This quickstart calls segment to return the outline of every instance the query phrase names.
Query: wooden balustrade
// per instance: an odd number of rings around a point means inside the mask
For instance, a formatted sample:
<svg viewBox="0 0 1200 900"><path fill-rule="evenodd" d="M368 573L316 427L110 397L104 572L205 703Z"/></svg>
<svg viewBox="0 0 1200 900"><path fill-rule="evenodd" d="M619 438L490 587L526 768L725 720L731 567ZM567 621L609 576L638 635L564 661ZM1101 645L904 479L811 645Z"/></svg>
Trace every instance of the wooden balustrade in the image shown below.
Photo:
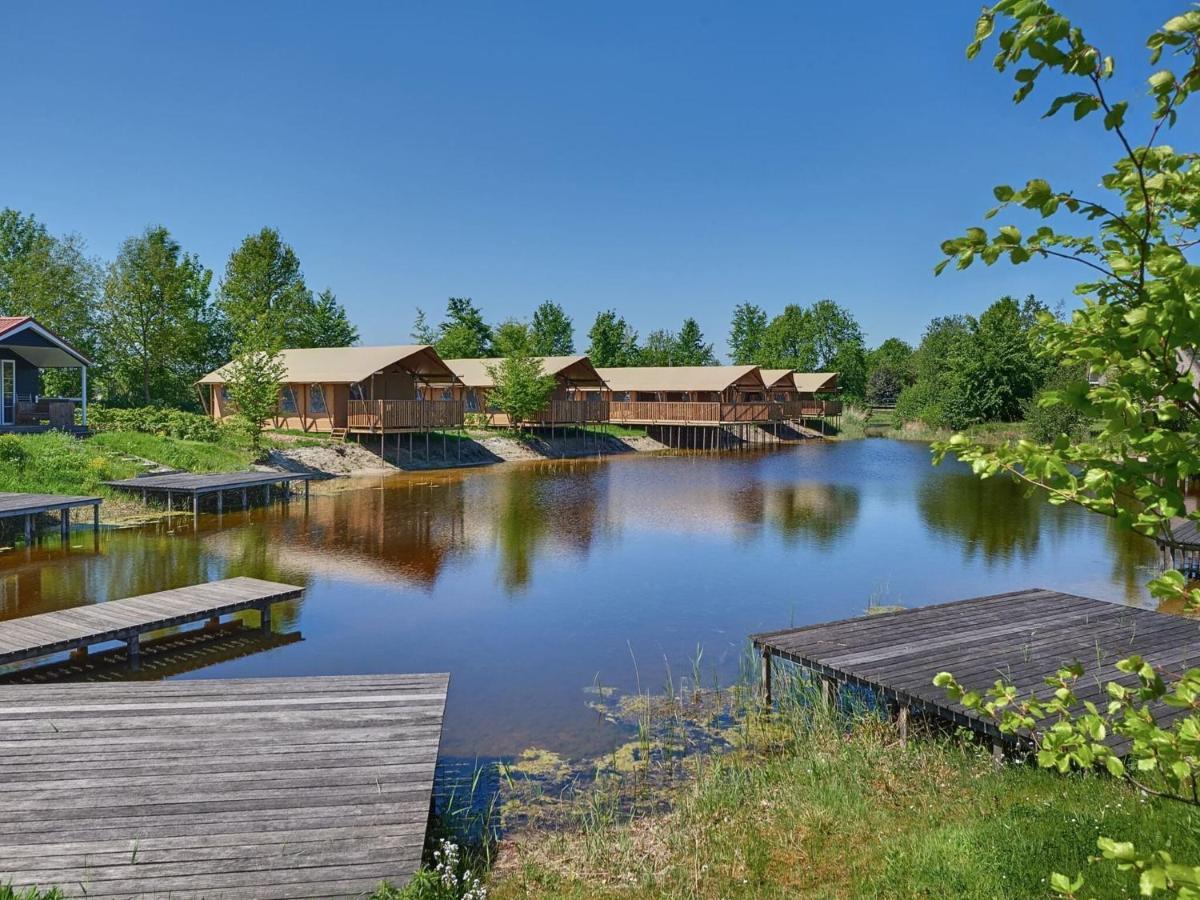
<svg viewBox="0 0 1200 900"><path fill-rule="evenodd" d="M842 411L842 400L801 399L797 400L783 401L779 403L783 419L794 420L809 418L819 418L840 415Z"/></svg>
<svg viewBox="0 0 1200 900"><path fill-rule="evenodd" d="M609 418L609 402L600 400L551 400L547 406L530 420L539 424L561 424L606 422Z"/></svg>
<svg viewBox="0 0 1200 900"><path fill-rule="evenodd" d="M464 405L461 401L447 400L386 400L360 401L350 400L348 406L347 426L353 431L427 430L462 427L464 420Z"/></svg>

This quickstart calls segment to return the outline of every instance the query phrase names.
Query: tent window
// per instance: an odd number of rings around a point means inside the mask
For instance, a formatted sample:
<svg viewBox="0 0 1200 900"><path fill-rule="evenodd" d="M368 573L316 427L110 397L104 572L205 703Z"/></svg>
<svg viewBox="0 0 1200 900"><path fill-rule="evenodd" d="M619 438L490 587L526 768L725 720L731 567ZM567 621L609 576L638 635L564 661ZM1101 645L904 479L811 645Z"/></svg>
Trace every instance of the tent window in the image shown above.
<svg viewBox="0 0 1200 900"><path fill-rule="evenodd" d="M320 384L310 384L308 387L308 409L310 414L315 415L323 415L327 413L327 409L323 389Z"/></svg>
<svg viewBox="0 0 1200 900"><path fill-rule="evenodd" d="M350 385L349 392L349 399L353 401L362 401L365 399L361 382Z"/></svg>
<svg viewBox="0 0 1200 900"><path fill-rule="evenodd" d="M286 415L294 415L298 414L298 406L295 394L291 385L284 385L280 393L279 406L280 412Z"/></svg>

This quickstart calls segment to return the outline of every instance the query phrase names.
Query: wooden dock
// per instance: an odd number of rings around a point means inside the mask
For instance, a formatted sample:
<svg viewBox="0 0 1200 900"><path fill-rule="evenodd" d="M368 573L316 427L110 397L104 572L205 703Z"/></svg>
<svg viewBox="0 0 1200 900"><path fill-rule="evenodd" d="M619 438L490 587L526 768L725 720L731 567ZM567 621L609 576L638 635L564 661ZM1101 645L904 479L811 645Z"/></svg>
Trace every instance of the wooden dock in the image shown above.
<svg viewBox="0 0 1200 900"><path fill-rule="evenodd" d="M93 507L93 531L99 531L99 508L103 498L91 496L73 496L0 492L0 518L24 517L24 536L26 545L31 544L34 535L33 518L39 514L58 512L60 516L60 533L65 539L70 529L70 509L88 506Z"/></svg>
<svg viewBox="0 0 1200 900"><path fill-rule="evenodd" d="M201 497L216 494L216 512L223 513L225 493L231 492L239 493L242 508L248 508L251 490L263 489L264 502L270 502L273 488L279 487L278 495L286 499L290 494L290 484L298 480L304 483L305 501L309 496L309 481L315 476L311 473L273 472L237 472L208 474L176 473L137 477L123 480L102 482L110 487L142 494L143 502L148 502L150 495L165 496L169 511L174 508L174 496L181 495L191 498L193 517L198 517Z"/></svg>
<svg viewBox="0 0 1200 900"><path fill-rule="evenodd" d="M260 611L262 629L270 629L270 607L274 602L299 598L304 591L300 587L244 577L230 579L24 617L0 622L0 666L63 652L82 650L91 645L118 641L126 643L131 666L138 666L141 636L149 632L201 621L218 620L220 616L253 609Z"/></svg>
<svg viewBox="0 0 1200 900"><path fill-rule="evenodd" d="M1113 667L1118 660L1137 653L1153 664L1177 672L1200 663L1200 632L1196 620L1040 588L754 635L751 640L763 656L763 686L770 697L772 657L791 661L819 678L825 691L845 684L867 688L907 721L909 710L964 726L990 739L997 752L1012 741L990 721L953 703L932 682L938 671L950 671L965 688L983 691L1001 678L1015 685L1020 693L1050 693L1044 679L1075 659L1084 665L1088 677L1077 686L1080 700L1104 700L1103 682L1132 680ZM1158 712L1160 723L1168 723L1182 711L1163 706Z"/></svg>
<svg viewBox="0 0 1200 900"><path fill-rule="evenodd" d="M70 897L277 898L353 897L367 895L384 880L403 885L420 866L449 677L444 674L427 674L49 685L0 687L0 885L58 887Z"/></svg>

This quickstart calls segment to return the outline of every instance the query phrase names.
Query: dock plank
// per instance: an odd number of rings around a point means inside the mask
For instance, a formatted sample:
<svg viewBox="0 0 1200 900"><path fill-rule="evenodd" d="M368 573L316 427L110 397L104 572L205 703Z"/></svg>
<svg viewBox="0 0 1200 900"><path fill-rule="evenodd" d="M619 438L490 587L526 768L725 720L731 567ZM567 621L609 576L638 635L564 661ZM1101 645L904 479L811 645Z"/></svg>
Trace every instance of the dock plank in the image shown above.
<svg viewBox="0 0 1200 900"><path fill-rule="evenodd" d="M7 812L0 822L0 883L61 888L67 896L282 897L357 896L371 892L383 880L403 885L420 864L448 683L446 674L428 674L75 684L0 687L0 802ZM47 751L12 754L30 732L40 732ZM317 727L321 740L303 739Z"/></svg>
<svg viewBox="0 0 1200 900"><path fill-rule="evenodd" d="M1100 697L1103 682L1130 679L1115 669L1117 660L1137 653L1167 671L1200 661L1200 630L1192 619L1039 588L751 635L752 643L762 652L797 663L826 678L868 687L882 697L998 738L995 725L950 700L931 682L939 671L950 671L968 689L984 691L1000 678L1015 684L1020 692L1048 692L1044 681L1065 664L1078 660L1096 680L1080 685L1080 699Z"/></svg>

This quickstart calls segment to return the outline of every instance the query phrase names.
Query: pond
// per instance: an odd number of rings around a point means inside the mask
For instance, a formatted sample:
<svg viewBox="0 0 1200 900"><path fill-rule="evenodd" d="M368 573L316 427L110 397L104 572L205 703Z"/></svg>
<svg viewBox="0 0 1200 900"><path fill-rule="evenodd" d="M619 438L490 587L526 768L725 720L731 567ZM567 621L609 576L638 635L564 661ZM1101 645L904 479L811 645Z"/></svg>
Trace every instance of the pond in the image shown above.
<svg viewBox="0 0 1200 900"><path fill-rule="evenodd" d="M629 455L599 460L514 464L452 472L395 475L313 495L310 502L203 517L195 531L190 516L169 524L73 535L70 550L51 539L37 549L0 553L0 619L242 574L303 584L305 597L276 614L276 627L299 637L179 669L176 678L436 671L453 673L442 750L450 758L508 756L535 745L575 758L608 751L630 737L587 705L597 686L658 691L666 682L692 678L696 661L705 683L736 679L749 633L861 614L872 604L913 606L1039 585L1137 605L1149 602L1143 587L1154 569L1154 545L1077 509L1055 507L1008 480L979 481L957 462L933 468L927 445L870 439L796 446L768 453Z"/></svg>

